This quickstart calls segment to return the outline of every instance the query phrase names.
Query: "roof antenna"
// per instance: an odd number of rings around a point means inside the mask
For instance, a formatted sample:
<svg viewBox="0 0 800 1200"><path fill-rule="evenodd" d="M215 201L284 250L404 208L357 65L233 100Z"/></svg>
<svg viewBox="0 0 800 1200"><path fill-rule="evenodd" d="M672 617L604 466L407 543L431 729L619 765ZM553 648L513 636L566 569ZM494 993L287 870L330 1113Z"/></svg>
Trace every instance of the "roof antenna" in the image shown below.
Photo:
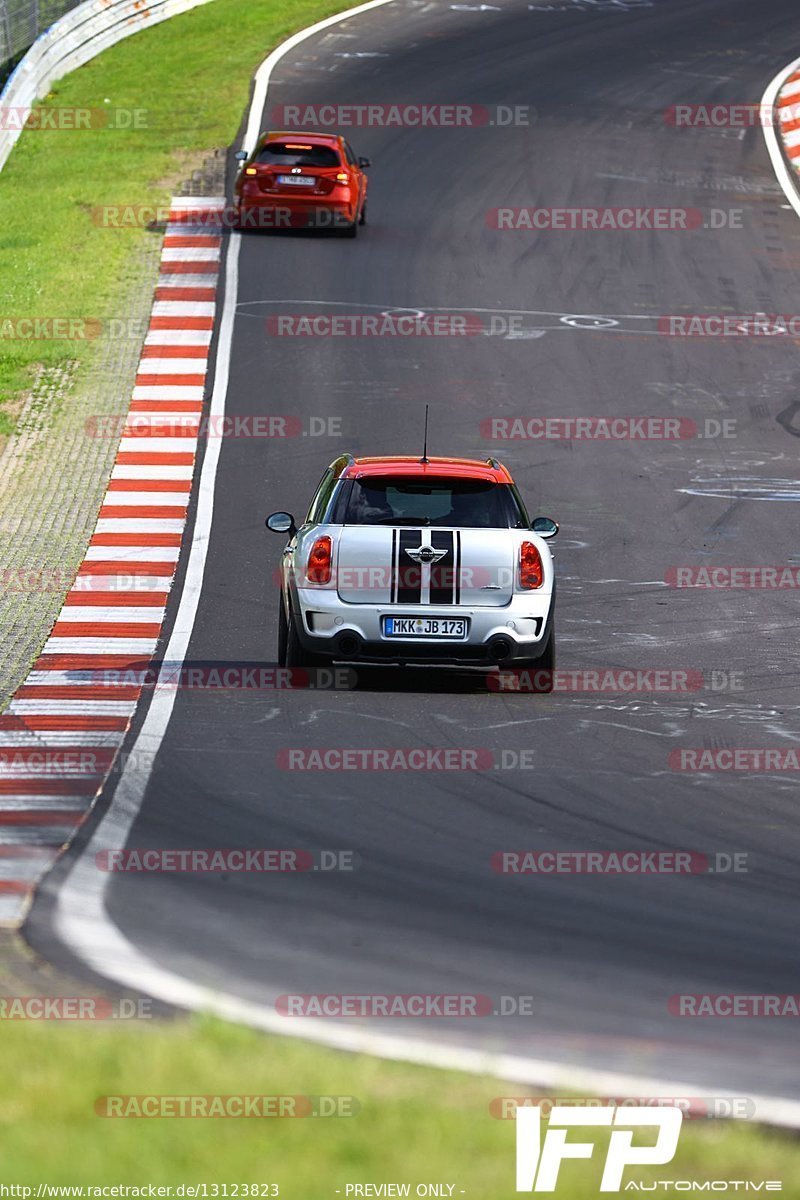
<svg viewBox="0 0 800 1200"><path fill-rule="evenodd" d="M419 462L426 465L429 461L427 455L428 416L429 405L425 404L425 409L424 444L422 457Z"/></svg>

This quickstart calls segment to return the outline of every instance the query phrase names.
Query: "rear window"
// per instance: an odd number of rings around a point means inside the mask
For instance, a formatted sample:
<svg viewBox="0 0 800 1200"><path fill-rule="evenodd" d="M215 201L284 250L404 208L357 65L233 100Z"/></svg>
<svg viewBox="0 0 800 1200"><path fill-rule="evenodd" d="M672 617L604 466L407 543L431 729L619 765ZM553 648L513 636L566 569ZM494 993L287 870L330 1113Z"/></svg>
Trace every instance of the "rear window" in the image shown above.
<svg viewBox="0 0 800 1200"><path fill-rule="evenodd" d="M423 480L401 477L369 477L353 481L341 519L343 524L358 525L436 526L469 528L504 528L525 526L524 516L510 487L506 484L453 478L427 478Z"/></svg>
<svg viewBox="0 0 800 1200"><path fill-rule="evenodd" d="M256 157L256 161L261 164L271 164L283 166L308 166L324 168L341 166L339 153L330 146L305 144L299 142L271 142L261 148Z"/></svg>

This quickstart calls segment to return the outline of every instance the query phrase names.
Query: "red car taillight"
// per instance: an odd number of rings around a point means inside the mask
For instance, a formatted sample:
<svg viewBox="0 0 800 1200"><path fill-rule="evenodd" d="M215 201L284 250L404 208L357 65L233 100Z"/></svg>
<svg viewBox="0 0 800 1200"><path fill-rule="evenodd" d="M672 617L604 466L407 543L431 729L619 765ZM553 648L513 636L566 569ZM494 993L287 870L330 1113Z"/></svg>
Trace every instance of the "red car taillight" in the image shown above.
<svg viewBox="0 0 800 1200"><path fill-rule="evenodd" d="M306 575L308 582L316 584L326 584L330 582L332 565L332 545L330 536L322 536L316 539L309 555Z"/></svg>
<svg viewBox="0 0 800 1200"><path fill-rule="evenodd" d="M519 571L521 589L535 589L542 586L544 579L544 570L540 554L535 544L527 541L520 546Z"/></svg>

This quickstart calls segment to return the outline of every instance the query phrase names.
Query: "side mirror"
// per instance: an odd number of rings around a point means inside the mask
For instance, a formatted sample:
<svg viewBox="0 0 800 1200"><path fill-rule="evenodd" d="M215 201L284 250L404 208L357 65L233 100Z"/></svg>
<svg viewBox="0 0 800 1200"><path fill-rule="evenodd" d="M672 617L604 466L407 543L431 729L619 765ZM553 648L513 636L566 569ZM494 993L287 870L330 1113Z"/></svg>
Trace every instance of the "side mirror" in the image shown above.
<svg viewBox="0 0 800 1200"><path fill-rule="evenodd" d="M364 168L369 168L371 165L371 160L366 157L358 157L358 163L359 167Z"/></svg>
<svg viewBox="0 0 800 1200"><path fill-rule="evenodd" d="M282 511L278 511L267 517L265 523L267 528L273 532L293 535L296 531L296 527L294 518L290 513Z"/></svg>
<svg viewBox="0 0 800 1200"><path fill-rule="evenodd" d="M246 161L249 156L247 152L243 150L235 153L235 160L241 162Z"/></svg>
<svg viewBox="0 0 800 1200"><path fill-rule="evenodd" d="M536 517L532 523L531 528L534 533L545 539L549 539L555 537L559 531L559 527L558 523L548 517Z"/></svg>

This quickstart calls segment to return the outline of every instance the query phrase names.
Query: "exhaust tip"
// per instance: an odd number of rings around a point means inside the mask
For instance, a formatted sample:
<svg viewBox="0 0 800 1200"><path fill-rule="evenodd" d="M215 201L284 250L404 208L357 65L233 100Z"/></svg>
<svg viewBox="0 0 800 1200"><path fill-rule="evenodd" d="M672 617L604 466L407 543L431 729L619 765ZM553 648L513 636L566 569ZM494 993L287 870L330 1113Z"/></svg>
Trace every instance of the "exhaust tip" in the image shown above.
<svg viewBox="0 0 800 1200"><path fill-rule="evenodd" d="M489 644L489 653L491 658L498 662L503 662L512 656L514 648L510 638L503 636L497 636L492 638Z"/></svg>
<svg viewBox="0 0 800 1200"><path fill-rule="evenodd" d="M336 643L337 652L343 657L347 659L355 659L360 656L362 648L362 643L361 639L357 634L350 632L346 632L338 636Z"/></svg>

